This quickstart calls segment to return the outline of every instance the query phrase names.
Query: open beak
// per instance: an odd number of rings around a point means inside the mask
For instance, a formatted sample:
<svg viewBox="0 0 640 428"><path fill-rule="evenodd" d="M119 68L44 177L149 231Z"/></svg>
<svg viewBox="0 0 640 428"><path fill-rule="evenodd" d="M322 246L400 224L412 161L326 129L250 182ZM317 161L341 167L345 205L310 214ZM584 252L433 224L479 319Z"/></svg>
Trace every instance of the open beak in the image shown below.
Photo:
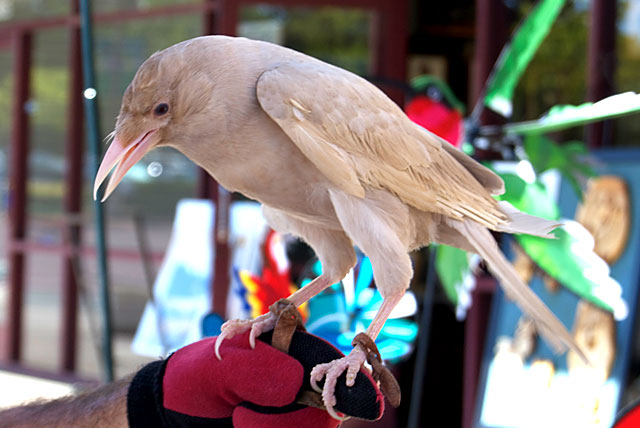
<svg viewBox="0 0 640 428"><path fill-rule="evenodd" d="M104 156L95 178L93 194L95 201L99 189L111 170L115 169L111 176L101 202L104 202L117 186L129 169L139 161L152 147L153 140L152 137L158 129L154 129L142 134L131 144L126 144L117 135L114 139Z"/></svg>

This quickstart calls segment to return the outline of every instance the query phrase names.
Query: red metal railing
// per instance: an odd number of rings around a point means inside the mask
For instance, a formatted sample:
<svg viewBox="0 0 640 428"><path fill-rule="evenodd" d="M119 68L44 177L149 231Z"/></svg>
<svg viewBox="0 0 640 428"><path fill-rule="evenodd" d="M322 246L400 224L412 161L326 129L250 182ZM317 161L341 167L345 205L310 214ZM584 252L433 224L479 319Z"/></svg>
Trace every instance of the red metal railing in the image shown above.
<svg viewBox="0 0 640 428"><path fill-rule="evenodd" d="M13 126L11 140L11 156L9 192L9 239L13 242L22 242L26 235L26 202L27 158L29 147L29 117L25 109L25 105L30 95L30 80L32 35L30 31L19 29L13 33L14 72ZM21 359L22 318L24 271L24 253L8 249L8 257L9 309L7 343L7 355L9 360L16 361Z"/></svg>
<svg viewBox="0 0 640 428"><path fill-rule="evenodd" d="M14 78L9 205L8 270L9 293L5 360L11 367L18 367L22 359L24 276L25 258L30 251L54 251L62 255L62 298L63 312L60 345L62 351L59 366L60 373L73 373L76 369L78 288L74 271L82 254L94 253L94 249L82 247L82 228L79 222L72 220L64 224L63 244L59 245L45 245L26 240L27 217L26 202L27 162L29 150L29 117L24 108L30 97L30 79L33 35L40 30L65 27L69 30L69 52L70 98L67 114L67 139L65 149L67 164L65 179L64 211L68 219L78 219L81 212L82 168L84 149L84 136L81 92L82 80L80 41L80 21L78 13L78 0L72 0L69 16L9 22L0 26L0 48L11 45L14 59ZM96 23L117 22L189 14L202 14L204 34L235 34L240 8L257 4L271 4L290 7L295 6L321 7L326 6L365 8L374 12L372 70L373 75L402 82L406 74L407 2L393 2L385 0L257 0L204 0L200 3L173 5L143 10L129 10L97 14L93 18ZM224 238L219 232L228 226L216 221L216 259L213 292L216 303L214 310L224 317L228 280L229 249ZM211 178L202 173L198 183L198 196L217 199L223 195ZM108 253L110 258L139 258L138 252L111 248ZM389 95L401 104L404 94L390 90Z"/></svg>

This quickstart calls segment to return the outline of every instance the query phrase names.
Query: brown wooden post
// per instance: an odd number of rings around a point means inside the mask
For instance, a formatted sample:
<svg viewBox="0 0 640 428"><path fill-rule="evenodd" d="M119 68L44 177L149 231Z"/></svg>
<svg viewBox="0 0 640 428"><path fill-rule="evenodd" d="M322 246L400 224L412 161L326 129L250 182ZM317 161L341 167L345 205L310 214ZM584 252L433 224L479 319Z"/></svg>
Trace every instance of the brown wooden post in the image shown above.
<svg viewBox="0 0 640 428"><path fill-rule="evenodd" d="M14 81L11 146L11 156L9 184L9 217L8 280L9 284L8 315L7 358L12 362L18 362L21 358L22 332L22 311L24 291L24 268L25 258L23 252L13 245L25 239L27 226L26 213L27 196L26 192L28 164L27 160L29 141L29 117L26 109L30 94L31 48L32 44L32 33L27 30L15 30L13 39L14 65L13 69Z"/></svg>
<svg viewBox="0 0 640 428"><path fill-rule="evenodd" d="M61 371L75 371L76 366L77 332L78 283L80 271L81 259L79 252L81 244L81 226L79 222L82 198L82 179L84 147L83 130L83 107L82 92L83 86L81 56L81 41L80 28L72 24L69 30L69 69L70 75L69 102L67 114L67 139L65 148L67 165L65 176L65 185L64 206L67 222L64 226L63 242L72 250L63 254L62 280L62 333L60 337L62 350L60 366ZM71 0L71 14L77 16L79 9L78 0Z"/></svg>
<svg viewBox="0 0 640 428"><path fill-rule="evenodd" d="M407 78L407 48L408 38L407 29L408 13L407 9L408 5L408 1L383 2L381 7L377 9L382 16L377 17L380 26L379 31L374 31L373 37L377 38L378 51L376 61L378 69L376 74L383 78L398 82L405 82ZM405 96L403 91L395 88L384 88L387 95L400 106L404 106Z"/></svg>
<svg viewBox="0 0 640 428"><path fill-rule="evenodd" d="M616 1L606 0L593 0L591 11L591 25L589 34L588 55L587 100L594 102L614 94L615 86L616 56ZM587 129L587 140L590 149L612 144L613 130L611 121L593 123Z"/></svg>

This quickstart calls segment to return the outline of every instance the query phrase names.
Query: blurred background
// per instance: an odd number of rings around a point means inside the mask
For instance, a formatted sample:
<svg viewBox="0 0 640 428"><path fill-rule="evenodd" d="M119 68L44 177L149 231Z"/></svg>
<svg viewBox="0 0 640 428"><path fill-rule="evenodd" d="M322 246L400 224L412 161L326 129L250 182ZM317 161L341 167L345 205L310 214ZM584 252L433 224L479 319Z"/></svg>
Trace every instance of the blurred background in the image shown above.
<svg viewBox="0 0 640 428"><path fill-rule="evenodd" d="M104 380L103 332L91 189L94 161L85 147L80 53L79 4L77 0L0 0L0 369L79 386ZM368 78L405 108L417 94L430 93L414 81L418 76L430 75L449 88L434 96L451 110L470 113L483 93L495 61L519 24L542 2L530 0L451 0L444 2L409 0L268 0L102 0L93 2L94 49L101 137L111 132L123 93L141 63L154 52L186 39L206 34L238 35L283 44ZM105 205L114 370L116 378L132 372L154 357L133 352L131 344L170 241L178 202L185 198L219 197L220 192L191 161L173 149L163 148L152 152L132 169ZM563 5L550 31L519 79L513 95L510 122L534 120L556 105L577 105L640 88L640 0L569 0ZM415 254L416 272L413 288L417 309L407 316L416 328L427 304L432 318L426 354L419 405L421 426L512 426L481 422L477 390L484 386L482 361L496 284L482 271L464 320L441 287L425 298L428 252ZM554 142L581 141L590 150L637 154L633 147L640 145L640 120L632 115L587 126L578 126L553 133ZM404 390L404 402L376 426L408 426L416 362L414 334L408 351L395 361L394 369ZM633 325L628 328L626 354L616 407L634 398L633 380L639 375L640 355ZM500 145L470 140L465 140L476 157L486 160L514 160L513 143ZM313 256L289 244L291 269L310 261ZM474 124L501 126L507 119L486 109ZM637 273L627 273L633 288L638 286ZM25 201L11 192L23 185ZM634 321L636 301L626 301ZM24 207L11 215L11 205ZM292 273L294 283L305 275ZM638 212L632 213L631 229Z"/></svg>

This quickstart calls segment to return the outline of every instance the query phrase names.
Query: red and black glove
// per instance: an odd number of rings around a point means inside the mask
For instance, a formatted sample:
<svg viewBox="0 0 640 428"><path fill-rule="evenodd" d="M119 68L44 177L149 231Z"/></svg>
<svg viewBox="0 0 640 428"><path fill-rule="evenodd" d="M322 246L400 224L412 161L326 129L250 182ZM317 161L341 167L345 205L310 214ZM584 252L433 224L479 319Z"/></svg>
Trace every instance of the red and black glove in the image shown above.
<svg viewBox="0 0 640 428"><path fill-rule="evenodd" d="M341 353L326 341L304 332L294 331L287 354L270 346L272 333L262 334L253 350L249 346L248 333L226 340L221 348L222 360L216 358L214 352L215 338L205 339L178 350L166 360L151 363L141 369L132 380L127 397L127 409L130 428L161 427L236 427L242 428L297 427L323 428L336 427L340 424L324 410L297 403L302 395L311 391L309 380L310 371L315 365L341 357ZM381 416L384 408L383 397L368 372L361 370L352 389L345 386L343 378L336 388L337 410L356 417L373 420Z"/></svg>

